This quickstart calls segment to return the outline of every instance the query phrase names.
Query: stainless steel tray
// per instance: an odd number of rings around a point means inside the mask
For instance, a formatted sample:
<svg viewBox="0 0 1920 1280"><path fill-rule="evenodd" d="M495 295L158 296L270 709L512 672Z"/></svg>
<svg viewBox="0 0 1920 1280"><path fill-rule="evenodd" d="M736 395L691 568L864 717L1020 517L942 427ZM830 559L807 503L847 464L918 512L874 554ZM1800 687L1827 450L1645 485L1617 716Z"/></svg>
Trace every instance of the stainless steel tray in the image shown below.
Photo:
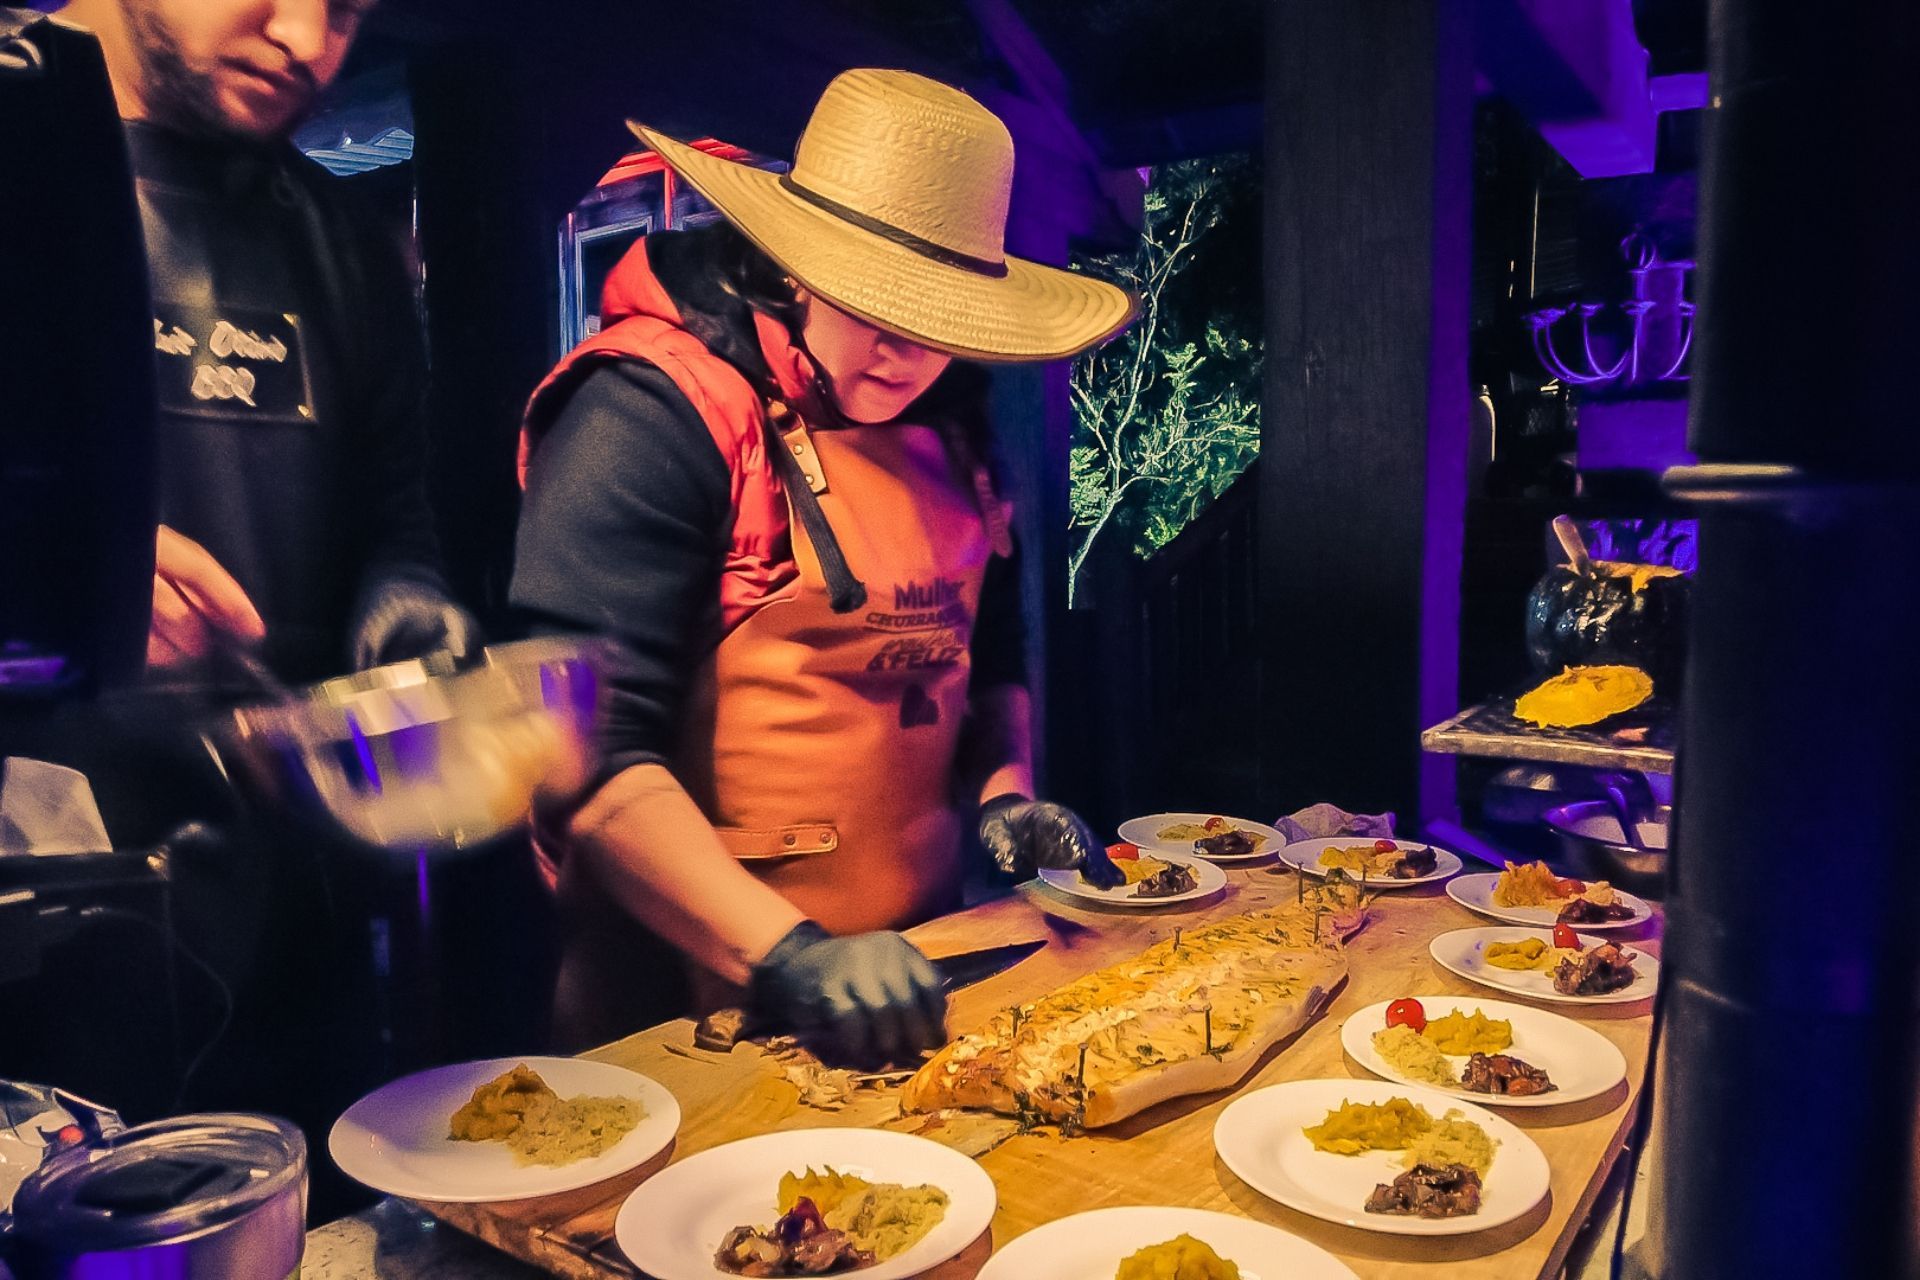
<svg viewBox="0 0 1920 1280"><path fill-rule="evenodd" d="M1511 699L1500 699L1474 706L1421 733L1421 747L1429 752L1666 774L1673 773L1678 722L1672 704L1656 701L1616 719L1603 729L1543 729L1514 719Z"/></svg>

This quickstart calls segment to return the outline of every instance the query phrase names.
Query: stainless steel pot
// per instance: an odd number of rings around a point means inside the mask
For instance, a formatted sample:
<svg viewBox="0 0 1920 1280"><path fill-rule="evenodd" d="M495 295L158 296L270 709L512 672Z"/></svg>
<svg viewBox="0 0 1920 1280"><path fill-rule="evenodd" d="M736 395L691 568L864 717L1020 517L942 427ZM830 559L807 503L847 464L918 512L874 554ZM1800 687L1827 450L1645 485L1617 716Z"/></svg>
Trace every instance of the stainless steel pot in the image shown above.
<svg viewBox="0 0 1920 1280"><path fill-rule="evenodd" d="M1620 816L1611 800L1586 800L1558 806L1546 812L1542 821L1555 833L1569 861L1593 878L1604 878L1629 891L1644 896L1662 896L1665 882L1672 814L1670 806L1657 806L1638 815L1634 821L1638 844L1629 842Z"/></svg>
<svg viewBox="0 0 1920 1280"><path fill-rule="evenodd" d="M52 1157L22 1183L14 1198L11 1248L22 1276L50 1280L278 1280L297 1275L304 1249L307 1178L307 1148L299 1130L286 1121L255 1115L223 1113L182 1116L131 1128Z"/></svg>

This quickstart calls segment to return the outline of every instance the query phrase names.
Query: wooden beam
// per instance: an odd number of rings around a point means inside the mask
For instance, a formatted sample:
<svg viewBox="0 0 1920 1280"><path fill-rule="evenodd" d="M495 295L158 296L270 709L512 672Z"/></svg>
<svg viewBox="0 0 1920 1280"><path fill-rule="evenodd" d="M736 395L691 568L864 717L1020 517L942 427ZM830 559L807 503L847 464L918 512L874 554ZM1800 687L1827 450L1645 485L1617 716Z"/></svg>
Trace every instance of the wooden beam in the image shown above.
<svg viewBox="0 0 1920 1280"><path fill-rule="evenodd" d="M1451 807L1451 769L1422 764L1419 730L1456 710L1459 574L1469 409L1466 373L1471 192L1472 69L1466 0L1414 4L1396 0L1278 0L1270 11L1266 167L1267 354L1259 501L1259 575L1264 609L1261 728L1262 783L1275 812L1322 799L1353 808L1441 814Z"/></svg>
<svg viewBox="0 0 1920 1280"><path fill-rule="evenodd" d="M1474 13L1476 53L1478 68L1501 96L1518 108L1542 136L1586 178L1652 172L1656 151L1656 113L1649 93L1648 56L1636 34L1630 0L1479 0Z"/></svg>

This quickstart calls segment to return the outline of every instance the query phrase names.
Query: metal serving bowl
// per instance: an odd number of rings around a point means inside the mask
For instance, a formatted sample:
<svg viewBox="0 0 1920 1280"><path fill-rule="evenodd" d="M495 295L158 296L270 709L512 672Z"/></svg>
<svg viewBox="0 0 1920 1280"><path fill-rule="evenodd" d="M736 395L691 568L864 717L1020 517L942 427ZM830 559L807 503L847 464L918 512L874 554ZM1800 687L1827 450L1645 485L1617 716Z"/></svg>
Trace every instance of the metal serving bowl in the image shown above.
<svg viewBox="0 0 1920 1280"><path fill-rule="evenodd" d="M445 661L416 661L385 666L304 689L282 701L241 708L209 740L223 763L230 758L273 801L292 811L319 813L365 842L392 849L453 848L481 842L524 821L536 798L567 795L585 785L595 762L590 739L598 707L599 643L543 638L486 648L475 665L456 670Z"/></svg>
<svg viewBox="0 0 1920 1280"><path fill-rule="evenodd" d="M1612 800L1586 800L1562 805L1546 811L1542 820L1555 833L1568 859L1597 878L1604 878L1633 893L1660 897L1666 876L1672 807L1663 805L1654 808L1634 822L1642 847L1636 847L1625 839L1625 828Z"/></svg>

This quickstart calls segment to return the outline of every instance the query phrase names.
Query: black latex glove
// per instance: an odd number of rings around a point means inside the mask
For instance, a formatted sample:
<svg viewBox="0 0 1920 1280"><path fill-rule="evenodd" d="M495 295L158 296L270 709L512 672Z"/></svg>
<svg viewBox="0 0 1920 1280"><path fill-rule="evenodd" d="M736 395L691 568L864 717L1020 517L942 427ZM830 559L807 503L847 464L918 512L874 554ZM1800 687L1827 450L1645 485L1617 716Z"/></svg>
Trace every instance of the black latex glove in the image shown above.
<svg viewBox="0 0 1920 1280"><path fill-rule="evenodd" d="M939 976L930 961L898 932L875 932L836 938L813 921L803 921L782 938L753 971L748 991L757 1027L791 1030L824 1059L861 1064L912 1061L920 1051L944 1044L946 1000Z"/></svg>
<svg viewBox="0 0 1920 1280"><path fill-rule="evenodd" d="M362 604L352 640L352 660L356 670L446 652L457 660L465 658L478 642L478 627L471 617L435 588L409 580L394 580L379 585Z"/></svg>
<svg viewBox="0 0 1920 1280"><path fill-rule="evenodd" d="M1097 888L1114 888L1125 880L1087 824L1070 809L1056 803L1030 800L1011 792L988 801L979 810L979 840L999 870L1025 879L1039 869L1077 869Z"/></svg>

